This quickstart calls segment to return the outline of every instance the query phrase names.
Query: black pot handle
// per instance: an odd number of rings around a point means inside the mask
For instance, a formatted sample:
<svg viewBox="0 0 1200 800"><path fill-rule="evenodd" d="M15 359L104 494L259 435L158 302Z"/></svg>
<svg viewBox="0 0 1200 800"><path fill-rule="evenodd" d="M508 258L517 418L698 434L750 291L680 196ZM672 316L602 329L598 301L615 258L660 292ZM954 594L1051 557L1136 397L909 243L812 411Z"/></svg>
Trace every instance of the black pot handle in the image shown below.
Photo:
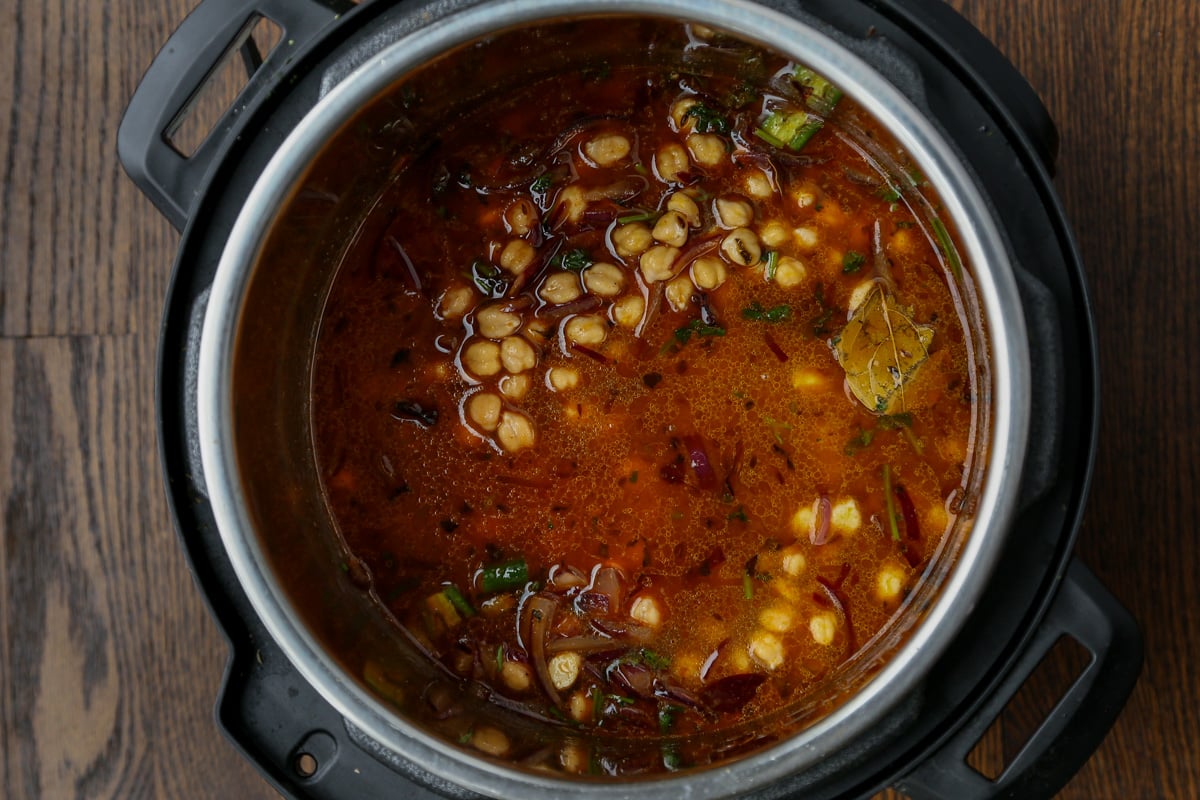
<svg viewBox="0 0 1200 800"><path fill-rule="evenodd" d="M1096 750L1116 720L1139 676L1143 659L1143 642L1135 620L1077 557L1070 564L1052 604L1036 632L1010 672L974 716L930 758L894 785L914 800L944 800L1008 798L1050 798L1063 787ZM1023 748L995 781L986 778L966 764L969 753L1054 645L1064 636L1072 637L1091 653L1092 659Z"/></svg>
<svg viewBox="0 0 1200 800"><path fill-rule="evenodd" d="M352 7L342 0L203 0L174 32L152 62L131 98L118 132L118 155L128 175L177 229L182 230L211 166L232 139L238 116L272 85L277 74L292 62L298 52L341 13ZM190 156L183 156L169 141L170 128L186 111L227 54L243 47L255 23L264 16L284 29L279 43L263 63L252 57L244 59L251 78L235 102L224 114L204 141Z"/></svg>

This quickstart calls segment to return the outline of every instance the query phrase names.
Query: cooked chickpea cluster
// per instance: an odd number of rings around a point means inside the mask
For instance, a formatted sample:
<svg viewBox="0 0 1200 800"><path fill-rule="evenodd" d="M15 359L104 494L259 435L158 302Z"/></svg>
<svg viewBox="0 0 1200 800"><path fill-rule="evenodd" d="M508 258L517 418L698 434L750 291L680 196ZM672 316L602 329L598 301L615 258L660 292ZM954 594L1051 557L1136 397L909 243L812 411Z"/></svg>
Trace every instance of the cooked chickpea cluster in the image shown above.
<svg viewBox="0 0 1200 800"><path fill-rule="evenodd" d="M507 201L498 219L502 227L489 248L489 282L455 282L441 295L437 311L445 321L461 320L464 337L455 362L470 387L463 398L462 418L470 430L510 453L536 445L538 424L521 406L530 391L546 391L567 395L580 386L581 374L570 362L581 355L602 354L614 327L637 332L658 292L670 310L681 313L697 304L702 293L717 291L740 271L787 289L804 290L824 269L811 261L821 245L820 228L831 221L821 217L821 191L807 183L782 194L774 175L751 162L743 163L731 136L699 128L690 113L700 101L687 95L670 106L671 137L641 145L632 131L603 125L580 135L573 152L582 176L567 185L551 185L540 196L520 194ZM695 178L711 174L738 191L711 196ZM809 212L812 221L797 227L777 214L780 207ZM645 190L614 205L613 196L634 179L647 184ZM579 233L597 230L603 226L603 247ZM796 388L808 385L809 376L797 374ZM580 240L593 242L589 247L577 247ZM831 264L842 253L826 257Z"/></svg>

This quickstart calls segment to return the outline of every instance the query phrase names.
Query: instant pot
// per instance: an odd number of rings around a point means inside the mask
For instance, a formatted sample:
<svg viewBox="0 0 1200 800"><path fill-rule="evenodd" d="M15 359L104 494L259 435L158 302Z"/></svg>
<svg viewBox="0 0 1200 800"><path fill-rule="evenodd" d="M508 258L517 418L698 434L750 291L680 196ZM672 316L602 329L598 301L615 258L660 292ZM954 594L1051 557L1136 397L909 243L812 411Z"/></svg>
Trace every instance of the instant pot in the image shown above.
<svg viewBox="0 0 1200 800"><path fill-rule="evenodd" d="M169 291L159 349L158 404L161 451L173 513L198 582L233 650L217 706L218 722L243 753L284 793L296 797L708 797L859 797L892 785L912 797L1046 797L1060 789L1097 747L1131 692L1142 662L1137 624L1071 553L1083 509L1096 445L1099 390L1093 324L1081 263L1051 180L1058 143L1055 128L1033 91L993 47L939 0L592 0L460 0L345 3L329 0L204 0L169 39L133 96L119 135L120 157L132 178L183 235ZM254 467L234 452L231 385L236 338L265 342L269 362L260 394L306 396L307 376L304 331L276 324L276 318L316 319L328 276L263 274L255 258L284 198L300 186L311 159L362 105L406 72L450 48L506 26L595 13L660 15L697 20L762 42L826 73L890 126L941 190L974 265L987 264L978 276L996 373L991 463L975 529L924 619L893 660L829 716L790 739L711 768L634 781L574 780L503 767L431 738L390 711L337 663L279 586L249 510L256 490L278 499L283 516L294 515L298 530L322 516L319 491L303 490L307 442L300 428L272 441L270 414ZM1056 642L1070 636L1090 654L1090 662L1004 773L990 781L967 765L968 753ZM241 53L250 81L204 142L186 158L169 141L200 91L228 56ZM282 27L282 38L264 59L248 35L263 16ZM319 558L322 538L297 536L297 559ZM270 286L268 302L247 302L253 281ZM343 603L332 584L323 603Z"/></svg>

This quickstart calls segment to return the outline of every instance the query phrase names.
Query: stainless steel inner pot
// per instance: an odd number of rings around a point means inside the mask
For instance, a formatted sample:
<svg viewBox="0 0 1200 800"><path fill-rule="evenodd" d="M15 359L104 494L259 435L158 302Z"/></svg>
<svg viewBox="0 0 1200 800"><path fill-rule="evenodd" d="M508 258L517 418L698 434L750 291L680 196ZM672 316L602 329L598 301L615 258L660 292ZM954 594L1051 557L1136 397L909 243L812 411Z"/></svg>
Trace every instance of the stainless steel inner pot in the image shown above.
<svg viewBox="0 0 1200 800"><path fill-rule="evenodd" d="M918 689L924 675L959 629L988 581L1015 508L1030 416L1029 345L1008 249L973 178L919 104L854 52L855 47L808 22L744 0L600 0L584 6L565 0L496 0L427 6L416 31L380 51L334 87L288 137L253 188L225 247L208 302L201 343L198 394L198 419L204 479L223 542L243 588L266 627L304 677L355 726L384 746L458 788L496 797L558 798L569 791L587 796L659 798L732 796L750 791L831 759L877 727L891 709ZM806 63L833 81L886 126L940 194L944 215L953 220L970 270L966 302L976 308L982 324L972 335L986 344L988 369L978 389L988 410L975 439L977 486L970 523L959 526L923 593L910 602L923 605L886 663L849 671L858 688L844 704L790 737L710 768L632 781L585 782L493 762L436 737L377 697L326 645L333 640L396 650L417 675L425 668L374 606L333 567L342 555L321 497L308 430L308 384L314 336L328 283L366 210L338 203L336 193L310 191L319 155L351 120L403 77L451 49L504 29L584 14L660 16L698 22L732 33ZM348 196L368 196L361 183L382 180L378 168L332 178ZM286 258L260 259L269 242Z"/></svg>

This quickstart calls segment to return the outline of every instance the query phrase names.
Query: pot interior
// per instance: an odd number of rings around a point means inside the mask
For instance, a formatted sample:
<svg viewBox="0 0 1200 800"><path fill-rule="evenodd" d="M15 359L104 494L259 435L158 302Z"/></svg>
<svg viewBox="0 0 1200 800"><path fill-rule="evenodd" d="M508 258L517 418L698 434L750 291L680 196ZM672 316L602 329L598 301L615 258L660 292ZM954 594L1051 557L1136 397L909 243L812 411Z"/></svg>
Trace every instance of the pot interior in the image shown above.
<svg viewBox="0 0 1200 800"><path fill-rule="evenodd" d="M663 773L684 766L699 770L760 756L782 741L794 742L861 691L909 642L942 592L972 531L993 444L991 346L975 283L979 266L965 259L965 272L954 283L960 317L971 354L974 404L970 451L963 460L965 493L957 498L958 518L920 568L923 574L886 626L818 686L771 716L680 740L670 736L593 735L569 724L552 724L489 702L477 683L458 679L431 661L385 608L364 565L350 552L329 511L325 478L315 459L312 405L314 356L329 292L338 270L375 246L389 219L373 212L404 177L403 167L422 142L471 109L551 75L641 65L699 75L747 69L745 46L696 48L697 29L644 16L551 20L495 33L463 44L408 75L399 75L342 124L309 162L286 167L298 175L271 220L247 274L236 316L230 399L239 491L268 582L275 585L287 616L324 662L310 669L331 686L369 699L396 732L386 743L405 753L408 742L419 741L452 762L492 760L469 746L471 730L490 725L507 732L514 757L495 760L487 769L530 777L563 768L567 751L585 753L582 771L590 779ZM954 244L956 224L934 189L926 185L905 192L920 229L940 246L947 262L960 258ZM920 159L893 140L875 139L860 144L885 172ZM868 714L878 716L896 699L882 691ZM654 46L630 47L630 42L652 42Z"/></svg>

